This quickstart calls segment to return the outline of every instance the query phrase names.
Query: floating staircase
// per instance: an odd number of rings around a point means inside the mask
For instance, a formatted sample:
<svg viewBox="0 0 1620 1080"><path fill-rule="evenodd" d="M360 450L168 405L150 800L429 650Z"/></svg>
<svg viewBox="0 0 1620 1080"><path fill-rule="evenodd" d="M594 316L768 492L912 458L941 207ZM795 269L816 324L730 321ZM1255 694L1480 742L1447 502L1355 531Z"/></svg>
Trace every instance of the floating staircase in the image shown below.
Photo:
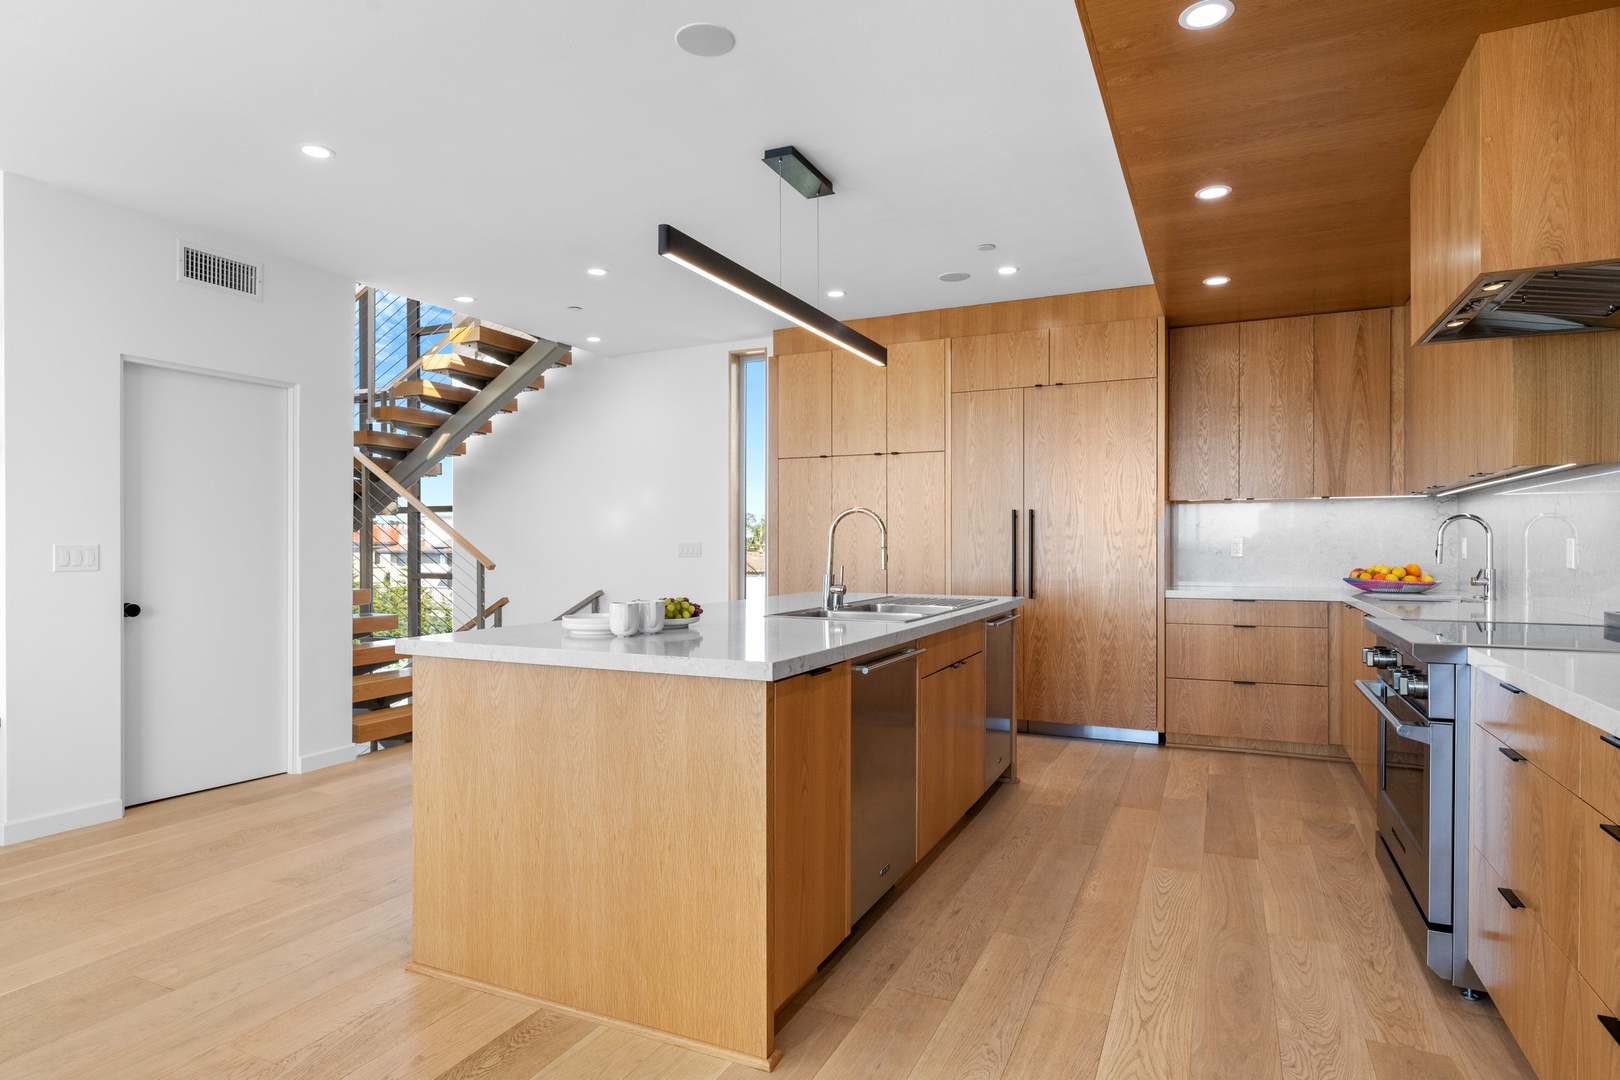
<svg viewBox="0 0 1620 1080"><path fill-rule="evenodd" d="M460 317L436 325L420 326L424 306L394 296L388 312L377 310L385 294L363 289L357 295L357 373L355 451L355 572L353 663L353 739L360 743L407 736L411 729L411 674L408 657L398 655L390 639L408 633L431 633L500 624L506 598L487 603L484 574L495 564L458 534L437 512L420 501L419 480L442 473L444 458L464 454L468 439L493 433L495 416L516 412L520 395L545 388L545 370L572 364L567 346ZM438 337L432 348L420 354L418 341ZM385 337L395 352L379 356ZM387 611L375 610L374 600L386 600Z"/></svg>

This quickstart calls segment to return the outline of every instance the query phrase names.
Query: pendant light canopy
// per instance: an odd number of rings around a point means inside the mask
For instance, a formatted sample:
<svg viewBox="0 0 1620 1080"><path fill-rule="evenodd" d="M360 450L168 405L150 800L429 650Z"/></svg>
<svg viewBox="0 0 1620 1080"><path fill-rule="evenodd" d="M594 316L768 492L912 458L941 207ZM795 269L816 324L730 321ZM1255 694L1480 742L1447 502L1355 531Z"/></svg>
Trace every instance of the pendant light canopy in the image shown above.
<svg viewBox="0 0 1620 1080"><path fill-rule="evenodd" d="M831 343L881 367L887 366L887 349L824 312L667 224L660 224L658 236L658 254L718 284Z"/></svg>

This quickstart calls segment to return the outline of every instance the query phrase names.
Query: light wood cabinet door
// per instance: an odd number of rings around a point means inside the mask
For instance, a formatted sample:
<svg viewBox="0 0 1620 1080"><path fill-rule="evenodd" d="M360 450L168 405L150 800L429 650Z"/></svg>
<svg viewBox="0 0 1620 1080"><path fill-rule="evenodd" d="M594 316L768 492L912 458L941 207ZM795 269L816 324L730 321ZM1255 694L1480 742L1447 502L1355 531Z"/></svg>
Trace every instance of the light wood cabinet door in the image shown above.
<svg viewBox="0 0 1620 1080"><path fill-rule="evenodd" d="M889 533L889 558L887 590L900 594L941 594L948 591L946 567L946 525L945 456L943 452L890 455L884 459L887 472L887 511L885 518Z"/></svg>
<svg viewBox="0 0 1620 1080"><path fill-rule="evenodd" d="M822 674L797 676L774 684L772 859L771 877L772 919L771 993L773 1008L781 1005L814 976L820 963L849 932L850 668L845 662Z"/></svg>
<svg viewBox="0 0 1620 1080"><path fill-rule="evenodd" d="M953 393L1038 386L1049 382L1048 330L1036 330L957 338L951 341L951 389Z"/></svg>
<svg viewBox="0 0 1620 1080"><path fill-rule="evenodd" d="M1053 384L1156 378L1158 373L1158 340L1161 320L1155 318L1087 324L1057 328L1050 331L1050 380Z"/></svg>
<svg viewBox="0 0 1620 1080"><path fill-rule="evenodd" d="M1241 336L1237 323L1171 330L1168 334L1168 436L1170 500L1176 501L1216 500L1240 497L1242 398Z"/></svg>
<svg viewBox="0 0 1620 1080"><path fill-rule="evenodd" d="M1315 495L1324 496L1370 496L1391 494L1391 431L1392 403L1391 322L1389 308L1314 316L1313 322L1314 434Z"/></svg>
<svg viewBox="0 0 1620 1080"><path fill-rule="evenodd" d="M1378 739L1382 718L1356 687L1356 682L1374 677L1362 660L1362 649L1377 644L1376 636L1366 629L1363 612L1344 604L1338 611L1340 652L1338 666L1341 735L1345 749L1369 795L1376 800L1378 785Z"/></svg>
<svg viewBox="0 0 1620 1080"><path fill-rule="evenodd" d="M1544 958L1537 942L1539 933L1534 916L1527 907L1513 908L1500 890L1511 887L1488 860L1478 858L1471 869L1470 958L1516 1041L1532 1063L1541 1059L1543 1011L1542 999L1544 976L1540 961Z"/></svg>
<svg viewBox="0 0 1620 1080"><path fill-rule="evenodd" d="M772 367L775 383L776 454L778 458L814 457L832 454L832 418L831 351L775 356Z"/></svg>
<svg viewBox="0 0 1620 1080"><path fill-rule="evenodd" d="M889 364L887 370L887 450L892 453L912 453L944 451L947 413L947 340L942 339L893 345L889 349Z"/></svg>
<svg viewBox="0 0 1620 1080"><path fill-rule="evenodd" d="M1315 489L1314 442L1313 319L1303 317L1243 323L1239 325L1242 360L1241 405L1241 469L1240 494L1242 498L1274 499L1311 497Z"/></svg>
<svg viewBox="0 0 1620 1080"><path fill-rule="evenodd" d="M847 518L838 526L833 563L834 574L843 569L843 581L850 592L884 593L888 591L887 572L882 568L881 535L878 525L868 515L858 514ZM823 535L833 516L851 507L865 507L886 518L887 512L886 457L879 455L831 458L831 509L819 533ZM825 551L821 556L824 573Z"/></svg>
<svg viewBox="0 0 1620 1080"><path fill-rule="evenodd" d="M1325 687L1252 682L1212 681L1166 678L1166 730L1173 733L1316 744L1327 743L1327 692Z"/></svg>
<svg viewBox="0 0 1620 1080"><path fill-rule="evenodd" d="M831 353L831 454L837 455L878 454L886 451L887 397L887 370L842 349Z"/></svg>
<svg viewBox="0 0 1620 1080"><path fill-rule="evenodd" d="M952 394L950 585L951 591L980 595L1017 595L1021 592L1020 555L1014 533L1022 540L1024 500L1024 391L1018 390Z"/></svg>
<svg viewBox="0 0 1620 1080"><path fill-rule="evenodd" d="M767 525L768 574L771 594L821 591L825 561L825 533L831 518L832 495L832 458L781 458L776 465L775 520Z"/></svg>
<svg viewBox="0 0 1620 1080"><path fill-rule="evenodd" d="M954 708L952 771L952 800L958 819L970 809L984 791L985 689L986 672L983 653L979 651L946 670L951 679Z"/></svg>
<svg viewBox="0 0 1620 1080"><path fill-rule="evenodd" d="M1620 826L1583 803L1577 834L1584 869L1580 887L1578 939L1579 965L1582 974L1603 999L1611 1003L1620 999L1620 839L1610 829L1620 830Z"/></svg>
<svg viewBox="0 0 1620 1080"><path fill-rule="evenodd" d="M1054 386L1025 392L1024 470L1027 508L1035 514L1027 551L1030 602L1020 640L1019 690L1022 718L1033 721L1139 729L1157 728L1157 393L1154 379Z"/></svg>
<svg viewBox="0 0 1620 1080"><path fill-rule="evenodd" d="M917 714L917 855L920 860L942 839L956 821L953 781L957 773L955 728L957 705L953 699L955 686L951 667L920 679Z"/></svg>

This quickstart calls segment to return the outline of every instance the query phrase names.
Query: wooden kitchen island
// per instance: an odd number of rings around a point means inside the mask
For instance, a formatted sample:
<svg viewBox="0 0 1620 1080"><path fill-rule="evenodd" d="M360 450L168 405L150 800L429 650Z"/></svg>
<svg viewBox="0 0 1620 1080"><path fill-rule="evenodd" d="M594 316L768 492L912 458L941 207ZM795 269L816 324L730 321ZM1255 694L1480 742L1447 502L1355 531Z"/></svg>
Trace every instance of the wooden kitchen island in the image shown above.
<svg viewBox="0 0 1620 1080"><path fill-rule="evenodd" d="M713 605L692 629L626 639L573 637L552 622L401 641L414 666L414 968L665 1038L763 1069L775 1065L774 1015L849 933L850 660L913 644L972 642L971 627L1020 606L1018 598L1001 598L915 623L769 619L765 612L815 605L817 596ZM918 712L919 756L951 754L949 723ZM951 806L953 823L980 791L959 797L920 776L918 799ZM967 671L946 646L924 654Z"/></svg>

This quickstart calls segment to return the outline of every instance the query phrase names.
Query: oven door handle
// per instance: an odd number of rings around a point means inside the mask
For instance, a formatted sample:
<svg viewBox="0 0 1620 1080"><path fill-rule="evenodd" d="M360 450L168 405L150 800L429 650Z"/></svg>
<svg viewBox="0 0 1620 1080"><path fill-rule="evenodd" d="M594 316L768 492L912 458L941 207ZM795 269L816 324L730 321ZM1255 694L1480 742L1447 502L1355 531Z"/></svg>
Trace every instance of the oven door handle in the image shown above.
<svg viewBox="0 0 1620 1080"><path fill-rule="evenodd" d="M1431 742L1432 735L1427 725L1417 726L1404 724L1385 704L1380 691L1382 683L1373 681L1357 680L1355 684L1358 690L1373 706L1386 723L1393 728L1396 734L1409 740L1426 744Z"/></svg>

